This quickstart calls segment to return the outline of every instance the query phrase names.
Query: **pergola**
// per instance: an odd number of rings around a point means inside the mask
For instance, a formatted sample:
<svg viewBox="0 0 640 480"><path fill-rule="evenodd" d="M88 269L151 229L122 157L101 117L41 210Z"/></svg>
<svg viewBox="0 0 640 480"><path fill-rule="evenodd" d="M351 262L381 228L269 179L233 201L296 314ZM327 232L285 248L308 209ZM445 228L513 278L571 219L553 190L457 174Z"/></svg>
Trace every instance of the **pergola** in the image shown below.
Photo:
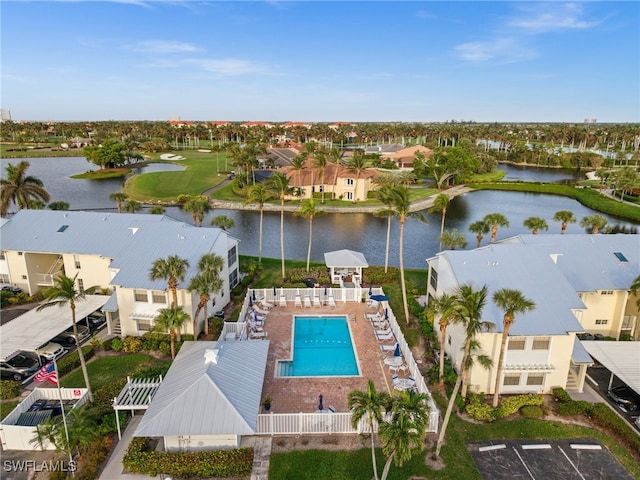
<svg viewBox="0 0 640 480"><path fill-rule="evenodd" d="M326 266L330 269L330 276L332 284L340 284L341 288L346 283L353 283L353 286L361 286L363 275L363 269L369 266L364 255L360 252L345 249L331 252L327 252L324 254Z"/></svg>
<svg viewBox="0 0 640 480"><path fill-rule="evenodd" d="M116 412L116 418L118 434L119 439L121 439L121 432L118 412L121 410L130 410L133 416L136 410L147 410L149 405L162 382L162 375L155 379L132 379L127 376L127 383L118 396L113 400L113 407Z"/></svg>

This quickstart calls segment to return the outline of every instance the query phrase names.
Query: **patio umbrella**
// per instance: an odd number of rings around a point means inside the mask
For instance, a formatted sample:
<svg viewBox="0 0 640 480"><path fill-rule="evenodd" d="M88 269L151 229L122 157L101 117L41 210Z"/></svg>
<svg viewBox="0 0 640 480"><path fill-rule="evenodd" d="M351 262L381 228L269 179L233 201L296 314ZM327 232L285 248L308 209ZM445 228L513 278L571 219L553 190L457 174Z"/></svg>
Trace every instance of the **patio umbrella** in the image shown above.
<svg viewBox="0 0 640 480"><path fill-rule="evenodd" d="M254 289L253 291L253 295L252 295L253 297L253 301L257 300L256 299L256 294Z"/></svg>
<svg viewBox="0 0 640 480"><path fill-rule="evenodd" d="M396 343L396 347L394 351L394 356L398 357L401 356L400 350L399 343Z"/></svg>
<svg viewBox="0 0 640 480"><path fill-rule="evenodd" d="M389 309L385 308L385 320L388 320L389 316L388 318L388 310Z"/></svg>
<svg viewBox="0 0 640 480"><path fill-rule="evenodd" d="M372 287L371 288L370 286L369 291L368 293L371 298L372 294Z"/></svg>
<svg viewBox="0 0 640 480"><path fill-rule="evenodd" d="M273 291L274 297L275 297L277 293L276 292L276 286L273 287Z"/></svg>
<svg viewBox="0 0 640 480"><path fill-rule="evenodd" d="M321 393L319 396L319 401L318 410L322 411L324 407L323 406L323 396Z"/></svg>
<svg viewBox="0 0 640 480"><path fill-rule="evenodd" d="M253 305L252 297L250 295L249 297L249 306L252 307Z"/></svg>
<svg viewBox="0 0 640 480"><path fill-rule="evenodd" d="M325 297L327 294L327 288L325 285L324 292Z"/></svg>
<svg viewBox="0 0 640 480"><path fill-rule="evenodd" d="M370 299L381 302L382 301L388 301L389 299L389 297L385 295L375 294L377 295L372 295L371 294Z"/></svg>

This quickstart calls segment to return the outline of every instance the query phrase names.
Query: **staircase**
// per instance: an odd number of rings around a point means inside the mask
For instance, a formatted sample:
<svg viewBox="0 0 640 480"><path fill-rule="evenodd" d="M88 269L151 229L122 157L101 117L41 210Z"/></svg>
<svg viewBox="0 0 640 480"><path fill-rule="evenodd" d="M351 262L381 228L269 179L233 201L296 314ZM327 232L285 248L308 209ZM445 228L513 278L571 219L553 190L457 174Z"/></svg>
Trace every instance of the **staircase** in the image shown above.
<svg viewBox="0 0 640 480"><path fill-rule="evenodd" d="M565 390L568 391L578 391L578 380L576 376L572 370L569 370L569 373L567 379Z"/></svg>
<svg viewBox="0 0 640 480"><path fill-rule="evenodd" d="M119 319L112 322L112 329L111 333L114 335L120 336L122 332L121 329L121 324Z"/></svg>

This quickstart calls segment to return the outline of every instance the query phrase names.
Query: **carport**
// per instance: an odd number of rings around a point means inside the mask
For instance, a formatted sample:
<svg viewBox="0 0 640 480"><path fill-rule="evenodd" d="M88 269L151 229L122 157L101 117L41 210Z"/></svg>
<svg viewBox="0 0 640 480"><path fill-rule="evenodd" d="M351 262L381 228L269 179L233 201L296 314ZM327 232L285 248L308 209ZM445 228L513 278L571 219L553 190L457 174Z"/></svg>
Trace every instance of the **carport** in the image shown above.
<svg viewBox="0 0 640 480"><path fill-rule="evenodd" d="M60 306L51 306L39 311L35 308L19 316L0 327L0 337L2 341L0 345L0 360L9 358L18 351L33 351L67 329L72 325L71 311L68 304ZM76 321L78 322L91 313L101 308L108 300L110 296L100 295L87 295L84 300L76 302Z"/></svg>
<svg viewBox="0 0 640 480"><path fill-rule="evenodd" d="M615 376L640 395L640 342L636 341L580 341L589 354L603 366L611 372L608 388L611 388L612 383Z"/></svg>

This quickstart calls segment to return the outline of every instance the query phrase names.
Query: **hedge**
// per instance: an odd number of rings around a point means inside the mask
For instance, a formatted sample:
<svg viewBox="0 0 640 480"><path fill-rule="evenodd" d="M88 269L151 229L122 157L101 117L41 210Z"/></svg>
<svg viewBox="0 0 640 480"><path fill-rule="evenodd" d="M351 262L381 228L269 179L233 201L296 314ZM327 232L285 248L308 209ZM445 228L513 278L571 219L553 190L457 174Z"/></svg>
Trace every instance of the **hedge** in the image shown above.
<svg viewBox="0 0 640 480"><path fill-rule="evenodd" d="M516 413L523 407L528 406L535 406L540 407L543 403L543 395L520 395L510 396L503 399L498 407L494 408L485 402L485 394L468 394L469 401L465 408L466 412L475 419L483 421L490 422L503 418Z"/></svg>
<svg viewBox="0 0 640 480"><path fill-rule="evenodd" d="M0 399L5 400L11 399L16 397L20 395L20 383L16 381L10 380L4 380L0 382Z"/></svg>
<svg viewBox="0 0 640 480"><path fill-rule="evenodd" d="M68 355L64 357L57 362L58 373L59 377L61 377L66 374L74 370L80 366L80 358L77 350L72 352ZM95 353L93 346L89 345L86 345L81 348L86 362L93 357Z"/></svg>
<svg viewBox="0 0 640 480"><path fill-rule="evenodd" d="M254 453L253 448L243 448L228 450L220 450L193 452L177 452L149 451L150 442L149 438L133 438L123 459L123 467L130 473L146 474L152 476L163 474L181 478L242 477L249 476L252 470Z"/></svg>

